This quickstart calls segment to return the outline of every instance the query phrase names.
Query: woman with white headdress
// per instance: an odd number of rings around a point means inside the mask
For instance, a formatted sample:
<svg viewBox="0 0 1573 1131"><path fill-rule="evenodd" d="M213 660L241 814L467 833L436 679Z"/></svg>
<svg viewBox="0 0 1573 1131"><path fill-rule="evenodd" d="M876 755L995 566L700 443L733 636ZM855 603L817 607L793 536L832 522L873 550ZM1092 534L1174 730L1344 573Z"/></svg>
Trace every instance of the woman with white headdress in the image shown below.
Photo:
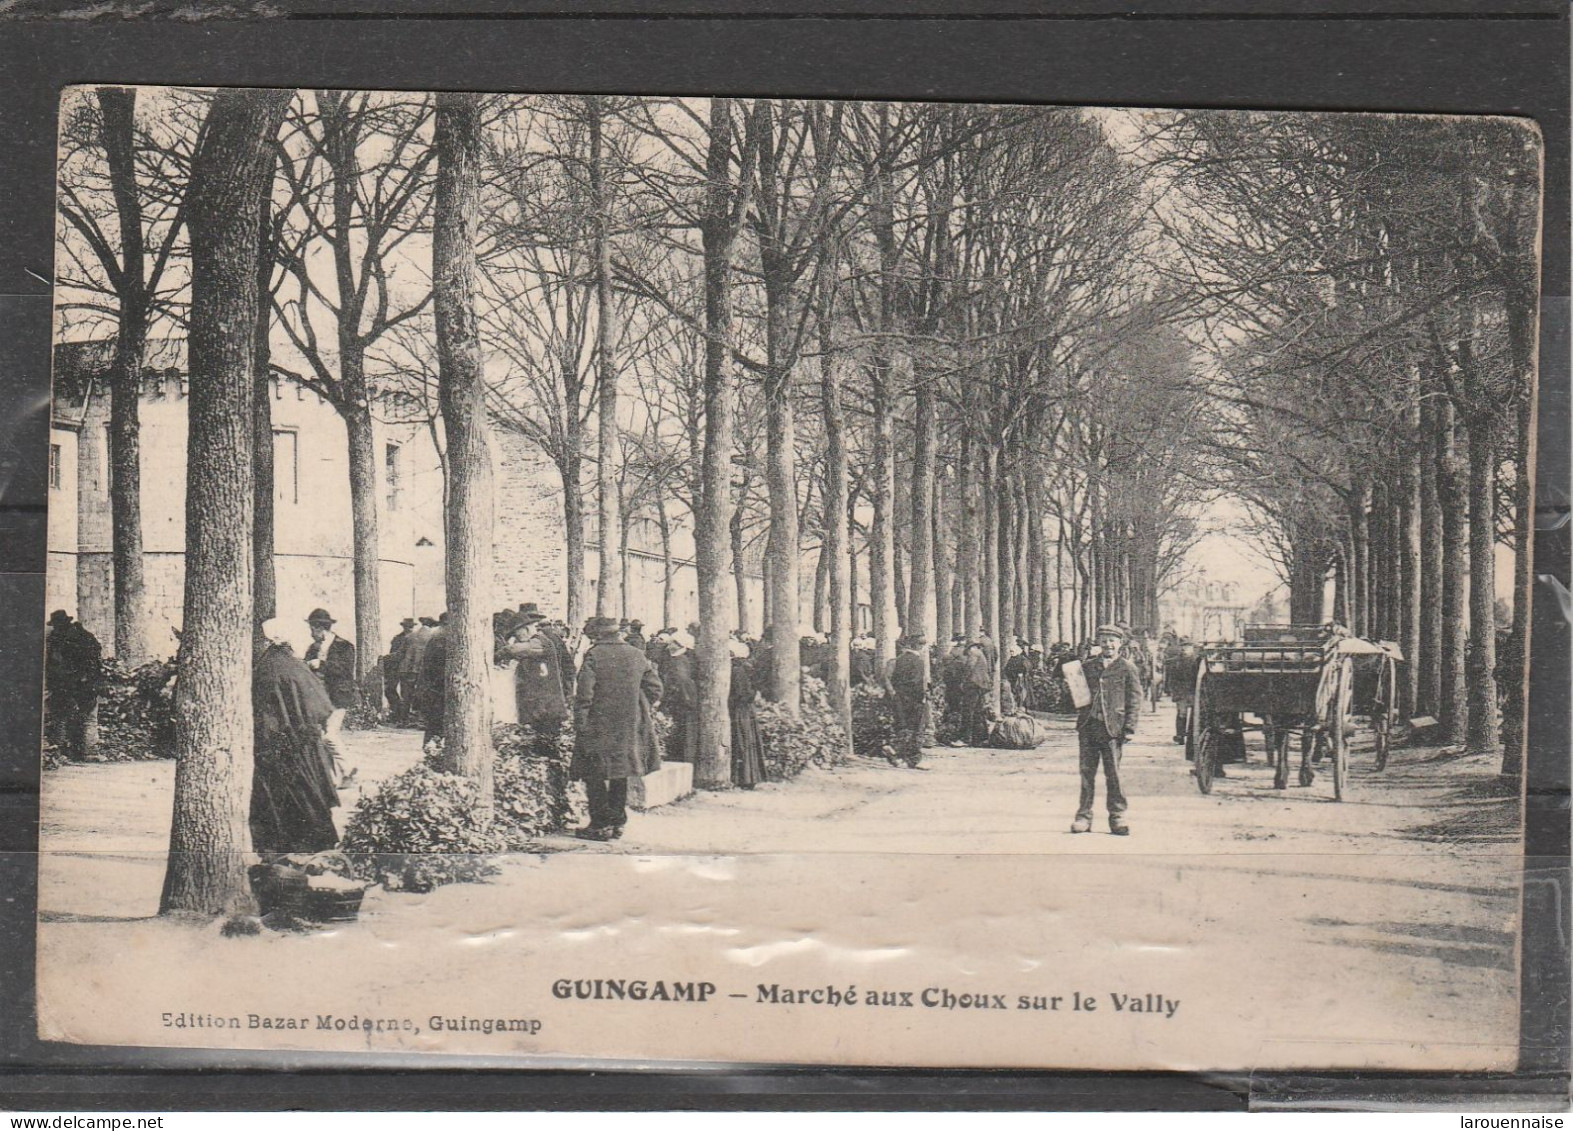
<svg viewBox="0 0 1573 1131"><path fill-rule="evenodd" d="M748 643L735 639L730 645L732 659L729 701L732 747L732 781L742 789L751 789L766 778L763 744L755 709L756 688Z"/></svg>

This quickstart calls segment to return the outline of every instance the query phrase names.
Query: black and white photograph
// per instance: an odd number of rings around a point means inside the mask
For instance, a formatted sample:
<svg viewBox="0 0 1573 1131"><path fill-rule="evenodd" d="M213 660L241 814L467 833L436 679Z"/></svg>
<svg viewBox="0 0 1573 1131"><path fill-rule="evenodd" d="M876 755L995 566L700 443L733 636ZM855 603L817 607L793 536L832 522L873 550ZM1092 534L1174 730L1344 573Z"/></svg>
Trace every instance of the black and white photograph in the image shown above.
<svg viewBox="0 0 1573 1131"><path fill-rule="evenodd" d="M1021 1068L1513 1070L1519 1059L1521 907L1542 180L1542 138L1529 120L1499 117L697 97L73 86L59 105L37 986L40 1038L88 1044L331 1054L348 1064L774 1064Z"/></svg>

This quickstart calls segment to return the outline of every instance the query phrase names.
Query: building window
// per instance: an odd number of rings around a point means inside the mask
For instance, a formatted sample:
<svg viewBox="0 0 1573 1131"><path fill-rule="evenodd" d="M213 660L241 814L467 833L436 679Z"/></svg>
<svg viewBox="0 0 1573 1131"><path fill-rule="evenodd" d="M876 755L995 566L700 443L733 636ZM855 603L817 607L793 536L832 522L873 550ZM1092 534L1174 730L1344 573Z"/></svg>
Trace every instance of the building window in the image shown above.
<svg viewBox="0 0 1573 1131"><path fill-rule="evenodd" d="M298 434L292 430L273 430L274 454L274 494L275 502L293 504L298 503Z"/></svg>
<svg viewBox="0 0 1573 1131"><path fill-rule="evenodd" d="M57 444L50 444L49 451L48 476L48 485L50 490L60 490L62 486L62 447Z"/></svg>
<svg viewBox="0 0 1573 1131"><path fill-rule="evenodd" d="M390 513L399 510L402 483L401 474L400 446L395 444L386 444L385 449L386 508Z"/></svg>

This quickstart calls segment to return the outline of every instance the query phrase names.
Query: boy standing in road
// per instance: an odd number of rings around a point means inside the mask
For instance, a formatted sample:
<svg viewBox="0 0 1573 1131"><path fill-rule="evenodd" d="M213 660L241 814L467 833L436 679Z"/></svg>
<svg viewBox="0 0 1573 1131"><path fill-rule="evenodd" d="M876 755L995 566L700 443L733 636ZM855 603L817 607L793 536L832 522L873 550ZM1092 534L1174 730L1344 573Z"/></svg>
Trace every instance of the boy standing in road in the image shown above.
<svg viewBox="0 0 1573 1131"><path fill-rule="evenodd" d="M1119 765L1125 740L1133 734L1140 711L1141 681L1135 666L1120 654L1127 635L1119 626L1105 625L1096 630L1100 652L1082 664L1092 700L1079 711L1077 723L1081 785L1078 809L1071 830L1074 834L1091 832L1097 773L1100 764L1104 773L1110 832L1117 836L1130 835L1124 816L1128 804L1119 780Z"/></svg>

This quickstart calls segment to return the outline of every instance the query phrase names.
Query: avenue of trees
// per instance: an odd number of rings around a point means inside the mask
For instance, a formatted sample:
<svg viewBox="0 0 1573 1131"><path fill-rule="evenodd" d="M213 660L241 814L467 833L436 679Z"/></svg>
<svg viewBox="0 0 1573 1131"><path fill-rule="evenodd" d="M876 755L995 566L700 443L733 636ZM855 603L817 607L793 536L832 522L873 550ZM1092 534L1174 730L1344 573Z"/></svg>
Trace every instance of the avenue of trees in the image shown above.
<svg viewBox="0 0 1573 1131"><path fill-rule="evenodd" d="M1531 126L1505 119L1199 114L1180 116L1152 128L1151 148L1172 183L1169 276L1193 295L1218 369L1208 441L1233 490L1264 516L1289 588L1292 621L1340 620L1359 635L1398 642L1408 662L1400 667L1400 712L1440 719L1447 742L1485 751L1503 744L1505 772L1518 772L1524 742L1532 487L1531 445L1537 340L1540 143ZM1498 543L1512 547L1516 571L1511 625L1498 656L1496 560Z"/></svg>
<svg viewBox="0 0 1573 1131"><path fill-rule="evenodd" d="M652 519L666 544L670 620L673 527L693 529L699 594L700 788L729 780L728 637L734 628L778 630L764 693L796 710L800 628L829 634L832 704L850 715L849 648L865 593L880 661L903 633L1076 641L1107 620L1156 631L1158 596L1179 578L1210 501L1243 498L1288 584L1294 620L1334 619L1404 646L1406 711L1437 714L1453 740L1519 757L1524 704L1511 675L1504 737L1497 734L1494 548L1506 539L1524 572L1537 289L1538 145L1513 125L1326 115L1107 115L1070 109L808 101L100 90L68 98L61 177L61 314L68 329L116 341L111 387L116 654L143 650L135 399L145 343L158 334L190 342L191 436L176 809L165 911L216 913L244 904L251 626L273 610L266 381L285 373L318 391L345 420L353 504L356 631L364 661L380 652L374 417L423 420L439 443L445 477L449 657L446 758L488 791L490 610L515 595L491 594L491 429L517 430L559 471L567 548L566 619L627 613L629 524ZM1527 604L1518 600L1506 646L1521 671ZM750 608L743 569L761 559L764 608ZM590 543L600 562L592 609L587 590Z"/></svg>

